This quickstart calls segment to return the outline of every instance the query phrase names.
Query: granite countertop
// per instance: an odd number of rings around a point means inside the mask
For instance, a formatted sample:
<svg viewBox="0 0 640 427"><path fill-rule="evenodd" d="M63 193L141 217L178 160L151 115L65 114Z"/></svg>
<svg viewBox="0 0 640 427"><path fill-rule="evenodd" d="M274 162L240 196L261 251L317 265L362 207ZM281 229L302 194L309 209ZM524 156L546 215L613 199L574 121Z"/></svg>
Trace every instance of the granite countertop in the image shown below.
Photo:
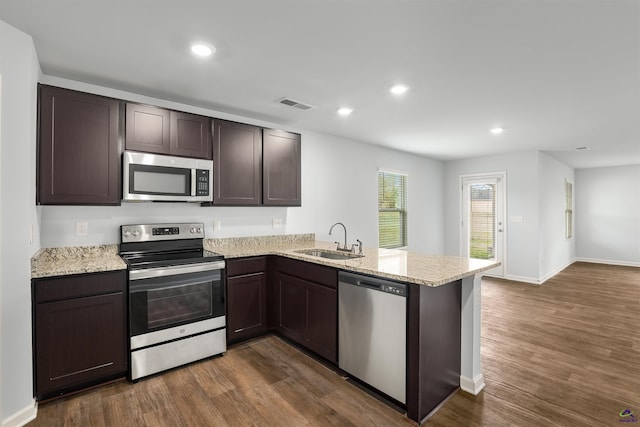
<svg viewBox="0 0 640 427"><path fill-rule="evenodd" d="M328 266L357 273L362 273L405 282L428 286L438 286L488 270L499 265L498 262L449 256L427 255L402 250L371 248L364 248L364 257L344 260L334 260L296 252L301 249L315 249L336 250L336 244L315 240L315 234L288 235L205 239L204 244L205 249L222 254L228 259L253 256L277 255ZM37 278L127 269L126 263L118 256L118 245L91 246L51 248L42 248L31 260L32 278Z"/></svg>
<svg viewBox="0 0 640 427"><path fill-rule="evenodd" d="M269 255L278 255L337 268L357 273L362 273L395 280L427 286L438 286L485 271L500 265L498 262L449 256L429 255L401 250L372 248L364 248L364 257L345 260L333 260L296 252L301 249L316 249L335 250L337 244L314 240L314 235L273 236L251 238L205 239L205 248L222 254L228 259L252 256ZM276 240L269 240L275 236Z"/></svg>
<svg viewBox="0 0 640 427"><path fill-rule="evenodd" d="M118 256L118 245L99 245L97 246L63 247L55 248L44 248L37 252L31 259L31 278L37 278L59 276L88 273L121 270L125 270L128 265Z"/></svg>

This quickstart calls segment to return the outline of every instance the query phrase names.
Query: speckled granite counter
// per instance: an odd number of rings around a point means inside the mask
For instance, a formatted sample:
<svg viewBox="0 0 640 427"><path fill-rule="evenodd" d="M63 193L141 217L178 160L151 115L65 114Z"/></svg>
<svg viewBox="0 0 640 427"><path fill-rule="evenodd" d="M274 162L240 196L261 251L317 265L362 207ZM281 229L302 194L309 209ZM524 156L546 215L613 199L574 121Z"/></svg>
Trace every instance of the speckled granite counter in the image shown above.
<svg viewBox="0 0 640 427"><path fill-rule="evenodd" d="M299 235L217 239L205 239L205 248L222 254L227 258L267 255L278 255L333 267L354 272L367 274L427 286L438 286L483 272L499 265L497 262L448 256L427 255L400 250L371 248L364 248L364 257L346 260L333 260L295 252L301 249L323 249L336 250L335 243L315 241L313 234Z"/></svg>
<svg viewBox="0 0 640 427"><path fill-rule="evenodd" d="M119 270L123 270L127 268L126 264L118 255L118 245L100 245L98 246L64 247L56 248L44 248L37 252L31 259L31 278L37 278L107 271Z"/></svg>
<svg viewBox="0 0 640 427"><path fill-rule="evenodd" d="M499 265L495 262L448 256L426 255L401 250L370 248L365 248L364 257L346 260L333 260L295 252L301 249L324 249L335 250L335 244L315 240L314 234L288 235L206 239L204 243L206 249L222 254L227 258L269 255L278 255L329 266L345 270L428 286L438 286L485 271ZM118 245L101 245L76 247L42 248L31 260L32 278L36 278L126 269L126 264L118 255Z"/></svg>

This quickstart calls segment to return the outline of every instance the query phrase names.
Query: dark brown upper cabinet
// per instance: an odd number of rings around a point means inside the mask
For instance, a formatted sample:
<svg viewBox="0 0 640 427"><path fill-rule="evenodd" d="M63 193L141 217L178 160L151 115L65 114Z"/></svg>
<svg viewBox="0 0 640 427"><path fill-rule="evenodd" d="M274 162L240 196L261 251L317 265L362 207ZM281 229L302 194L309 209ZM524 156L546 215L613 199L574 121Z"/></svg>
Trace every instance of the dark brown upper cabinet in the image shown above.
<svg viewBox="0 0 640 427"><path fill-rule="evenodd" d="M270 129L262 129L258 127L244 124L214 119L213 157L214 161L214 205L251 206L265 205L282 206L301 206L301 138L299 134Z"/></svg>
<svg viewBox="0 0 640 427"><path fill-rule="evenodd" d="M37 199L38 204L87 205L119 205L121 198L121 177L120 166L122 117L122 104L119 100L45 85L39 85L39 96L38 158Z"/></svg>
<svg viewBox="0 0 640 427"><path fill-rule="evenodd" d="M211 119L203 116L174 111L170 111L170 153L173 155L208 159L212 159L211 123Z"/></svg>
<svg viewBox="0 0 640 427"><path fill-rule="evenodd" d="M214 119L213 157L214 165L214 184L213 205L236 205L253 206L260 205L262 201L261 187L262 179L262 139L261 128L244 124Z"/></svg>
<svg viewBox="0 0 640 427"><path fill-rule="evenodd" d="M263 129L263 204L275 206L301 206L301 138L299 134L270 129Z"/></svg>
<svg viewBox="0 0 640 427"><path fill-rule="evenodd" d="M152 106L131 103L127 103L126 108L126 149L135 151L148 152L163 154L169 154L170 150L170 111L165 109Z"/></svg>
<svg viewBox="0 0 640 427"><path fill-rule="evenodd" d="M186 113L174 111L147 105L132 103L126 103L126 149L136 151L178 156L211 159L211 119L207 117Z"/></svg>

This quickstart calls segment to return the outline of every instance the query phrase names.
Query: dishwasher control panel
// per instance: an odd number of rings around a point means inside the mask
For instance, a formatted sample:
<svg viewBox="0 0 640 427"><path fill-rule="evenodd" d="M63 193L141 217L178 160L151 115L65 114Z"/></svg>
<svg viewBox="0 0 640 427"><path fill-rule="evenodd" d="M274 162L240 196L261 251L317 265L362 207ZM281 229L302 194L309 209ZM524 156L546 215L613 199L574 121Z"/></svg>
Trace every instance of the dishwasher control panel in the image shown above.
<svg viewBox="0 0 640 427"><path fill-rule="evenodd" d="M407 297L407 286L408 285L380 278L372 277L346 272L340 272L338 276L339 278L339 286L343 284L357 286L402 297Z"/></svg>
<svg viewBox="0 0 640 427"><path fill-rule="evenodd" d="M380 286L381 291L401 296L406 296L406 287L392 286L384 284Z"/></svg>

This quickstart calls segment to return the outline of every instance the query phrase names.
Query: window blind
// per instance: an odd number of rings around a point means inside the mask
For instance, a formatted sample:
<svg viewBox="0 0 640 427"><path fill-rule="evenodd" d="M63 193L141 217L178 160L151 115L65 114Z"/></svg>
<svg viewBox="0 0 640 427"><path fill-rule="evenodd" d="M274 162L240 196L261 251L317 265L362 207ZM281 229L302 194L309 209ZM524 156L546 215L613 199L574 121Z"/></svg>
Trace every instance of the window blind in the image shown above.
<svg viewBox="0 0 640 427"><path fill-rule="evenodd" d="M491 259L495 258L496 221L496 191L495 184L471 184L469 190L469 215L470 251L469 256L472 258L487 259Z"/></svg>
<svg viewBox="0 0 640 427"><path fill-rule="evenodd" d="M573 220L573 186L571 182L565 180L565 237L568 239L572 238Z"/></svg>
<svg viewBox="0 0 640 427"><path fill-rule="evenodd" d="M379 247L384 248L397 248L407 246L407 175L389 172L378 171L378 202L379 224Z"/></svg>

